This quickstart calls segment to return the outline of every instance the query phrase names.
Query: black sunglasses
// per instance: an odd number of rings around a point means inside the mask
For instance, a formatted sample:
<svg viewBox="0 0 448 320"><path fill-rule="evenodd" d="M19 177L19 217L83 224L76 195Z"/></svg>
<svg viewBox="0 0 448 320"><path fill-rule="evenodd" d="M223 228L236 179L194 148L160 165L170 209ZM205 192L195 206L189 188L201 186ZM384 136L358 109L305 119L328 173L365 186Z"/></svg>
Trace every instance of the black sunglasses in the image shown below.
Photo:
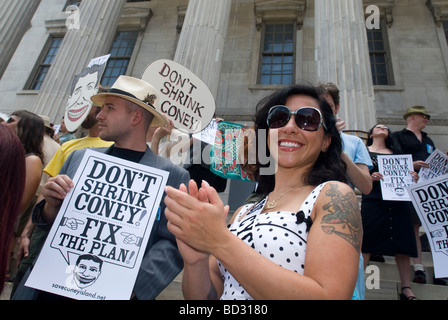
<svg viewBox="0 0 448 320"><path fill-rule="evenodd" d="M272 129L279 128L283 127L289 122L291 115L294 115L295 122L298 127L303 130L308 131L317 131L322 125L326 131L328 129L323 122L322 116L321 112L317 109L313 107L303 107L295 111L291 111L288 107L284 106L274 106L270 108L268 115L267 120L268 127Z"/></svg>

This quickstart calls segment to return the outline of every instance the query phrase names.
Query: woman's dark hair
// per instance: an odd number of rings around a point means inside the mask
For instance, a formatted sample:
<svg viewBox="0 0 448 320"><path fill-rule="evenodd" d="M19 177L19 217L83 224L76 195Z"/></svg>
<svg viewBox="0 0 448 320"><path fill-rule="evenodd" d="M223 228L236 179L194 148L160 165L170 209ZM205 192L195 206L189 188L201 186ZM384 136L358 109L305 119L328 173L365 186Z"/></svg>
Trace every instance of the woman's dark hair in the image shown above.
<svg viewBox="0 0 448 320"><path fill-rule="evenodd" d="M22 143L26 154L30 154L31 153L37 156L43 161L44 157L43 148L42 150L45 127L43 119L39 116L31 112L24 110L20 110L12 113L12 115L17 115L20 119L17 124L17 135Z"/></svg>
<svg viewBox="0 0 448 320"><path fill-rule="evenodd" d="M22 198L25 186L25 154L24 149L17 135L8 127L0 124L0 172L2 172L2 177L0 180L0 268L0 292L2 292L4 285L9 255L10 243L13 237L14 226L18 217Z"/></svg>
<svg viewBox="0 0 448 320"><path fill-rule="evenodd" d="M386 130L388 131L388 135L385 140L385 144L387 148L391 150L394 154L402 154L402 152L401 148L399 144L393 137L391 132L389 128ZM377 124L371 128L368 133L368 138L366 144L366 146L371 146L373 142L373 140L371 137L371 135L373 131L378 124Z"/></svg>
<svg viewBox="0 0 448 320"><path fill-rule="evenodd" d="M288 98L295 95L304 95L314 98L319 105L326 128L325 133L331 136L331 143L326 152L321 152L309 174L307 183L311 185L318 185L326 181L341 181L347 184L346 165L341 158L342 150L342 143L340 135L336 127L336 120L330 106L323 97L321 97L320 92L316 87L308 85L293 85L277 91L260 101L256 108L256 113L254 118L255 126L255 133L258 142L259 137L267 137L267 134L261 135L259 130L268 130L267 119L269 110L272 106L279 105L285 105ZM255 177L259 184L260 191L264 193L268 193L273 190L275 183L275 175L259 175L260 168L270 165L257 163L259 168L255 175ZM270 155L266 142L266 150L257 150L257 155L261 152L268 156Z"/></svg>

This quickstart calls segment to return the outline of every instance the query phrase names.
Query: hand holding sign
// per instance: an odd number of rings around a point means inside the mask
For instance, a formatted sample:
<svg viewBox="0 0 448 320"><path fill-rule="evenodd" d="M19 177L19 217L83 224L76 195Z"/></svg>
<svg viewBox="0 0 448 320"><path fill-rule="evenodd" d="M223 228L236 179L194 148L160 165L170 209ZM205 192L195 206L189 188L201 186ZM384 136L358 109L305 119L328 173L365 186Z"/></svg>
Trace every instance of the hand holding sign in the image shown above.
<svg viewBox="0 0 448 320"><path fill-rule="evenodd" d="M96 299L100 296L105 299L128 299L132 290L158 210L169 173L164 171L90 150L86 150L73 179L62 175L50 179L44 189L46 202L45 209L51 205L55 213L54 223L39 257L27 282L27 286L77 299ZM68 264L75 269L87 266L101 270L101 278L92 282L87 281L87 273L78 272L75 278L81 282L67 285L65 272ZM88 289L80 284L88 282L92 285ZM78 291L65 291L65 287Z"/></svg>
<svg viewBox="0 0 448 320"><path fill-rule="evenodd" d="M48 220L54 220L62 203L66 196L74 186L73 182L68 176L64 175L57 175L59 176L49 178L47 182L42 189L42 194L46 202L46 211Z"/></svg>
<svg viewBox="0 0 448 320"><path fill-rule="evenodd" d="M173 122L175 127L183 132L192 133L196 133L202 130L209 124L213 117L215 110L215 103L213 95L205 84L198 77L185 67L173 61L163 59L154 62L146 68L142 76L142 80L146 81L154 86L158 92L160 102L159 104L160 112Z"/></svg>
<svg viewBox="0 0 448 320"><path fill-rule="evenodd" d="M375 181L381 181L383 179L383 175L379 172L375 172L370 176L372 176L372 180Z"/></svg>
<svg viewBox="0 0 448 320"><path fill-rule="evenodd" d="M379 171L383 178L380 180L383 200L411 201L406 189L406 188L414 183L411 173L413 170L412 155L382 155L378 157L378 163Z"/></svg>
<svg viewBox="0 0 448 320"><path fill-rule="evenodd" d="M437 149L426 159L427 160L423 163L427 166L422 167L419 173L420 177L420 182L426 181L444 174L448 173L448 157L444 153Z"/></svg>
<svg viewBox="0 0 448 320"><path fill-rule="evenodd" d="M448 277L448 204L446 200L448 196L448 175L445 174L411 186L408 189L413 205L425 230L428 235L428 241L430 245L434 264L434 271L436 278L443 278Z"/></svg>

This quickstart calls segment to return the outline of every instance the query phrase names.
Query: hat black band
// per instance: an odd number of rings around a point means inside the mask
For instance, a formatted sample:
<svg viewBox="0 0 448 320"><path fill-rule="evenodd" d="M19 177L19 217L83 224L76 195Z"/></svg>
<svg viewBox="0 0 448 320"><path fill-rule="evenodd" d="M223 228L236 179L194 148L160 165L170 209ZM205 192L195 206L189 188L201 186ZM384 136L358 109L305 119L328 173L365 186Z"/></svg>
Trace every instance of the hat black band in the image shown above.
<svg viewBox="0 0 448 320"><path fill-rule="evenodd" d="M139 101L143 103L148 105L154 109L156 108L150 103L146 101L143 101L138 98L132 94L122 90L113 88L109 90L108 89L108 93L124 95L130 97Z"/></svg>

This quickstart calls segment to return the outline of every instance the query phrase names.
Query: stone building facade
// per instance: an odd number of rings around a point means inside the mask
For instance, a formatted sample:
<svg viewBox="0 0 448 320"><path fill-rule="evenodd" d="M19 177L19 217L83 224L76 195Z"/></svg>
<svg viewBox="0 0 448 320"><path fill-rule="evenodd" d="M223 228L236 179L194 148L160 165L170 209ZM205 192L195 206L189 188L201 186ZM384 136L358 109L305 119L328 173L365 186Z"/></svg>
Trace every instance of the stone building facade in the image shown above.
<svg viewBox="0 0 448 320"><path fill-rule="evenodd" d="M414 105L424 105L433 116L426 129L441 151L448 151L448 0L157 0L143 1L109 0L72 1L60 0L1 0L0 5L0 111L7 114L18 109L27 109L36 113L47 115L56 123L61 120L74 75L80 72L92 58L112 53L102 84L107 88L120 73L140 78L148 64L160 59L170 59L180 63L194 72L208 85L216 100L216 114L229 121L249 124L257 102L275 89L289 83L313 83L330 81L336 83L341 90L341 118L347 122L347 129L365 131L378 122L389 125L394 131L406 126L402 116L407 108Z"/></svg>

